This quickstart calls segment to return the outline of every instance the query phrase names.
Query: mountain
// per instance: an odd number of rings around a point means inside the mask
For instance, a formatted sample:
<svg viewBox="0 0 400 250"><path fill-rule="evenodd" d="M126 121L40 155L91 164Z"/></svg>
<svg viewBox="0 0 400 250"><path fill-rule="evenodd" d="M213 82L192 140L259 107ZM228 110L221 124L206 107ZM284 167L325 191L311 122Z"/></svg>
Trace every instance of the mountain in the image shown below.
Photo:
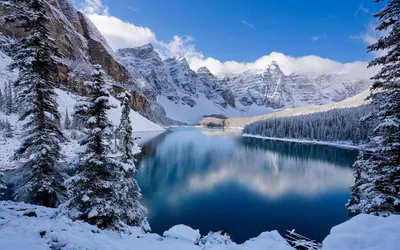
<svg viewBox="0 0 400 250"><path fill-rule="evenodd" d="M143 90L148 96L157 95L162 95L176 104L180 103L192 107L196 105L196 101L201 93L209 99L221 107L225 108L229 105L233 107L235 106L234 98L229 90L220 86L217 79L206 68L202 68L196 73L190 67L185 58L169 58L163 61L150 43L141 47L121 49L116 52L117 60L122 63L139 83Z"/></svg>
<svg viewBox="0 0 400 250"><path fill-rule="evenodd" d="M170 118L190 123L198 122L205 116L247 117L270 113L276 110L303 107L311 105L320 105L338 102L355 95L367 89L372 83L368 80L346 80L341 75L329 74L309 76L293 73L289 75L285 75L277 63L273 62L263 70L251 70L238 74L216 77L205 67L199 68L196 72L191 69L185 58L170 58L163 60L150 43L139 47L122 49L116 52L116 57L139 83L142 90L148 98L155 98L163 107Z"/></svg>
<svg viewBox="0 0 400 250"><path fill-rule="evenodd" d="M370 90L366 90L354 96L339 102L332 103L321 105L314 105L303 107L296 108L253 117L233 118L224 119L213 117L209 117L205 118L199 122L200 125L205 126L221 126L233 128L243 128L247 125L258 121L272 119L277 118L307 115L316 113L320 113L336 109L354 109L359 107L370 103L370 100L367 100L367 98L370 94Z"/></svg>
<svg viewBox="0 0 400 250"><path fill-rule="evenodd" d="M341 101L357 94L367 89L371 84L370 80L346 80L341 75L331 74L326 74L313 76L309 76L293 73L289 75L285 75L276 62L272 62L265 70L252 70L239 74L232 75L221 78L221 83L233 91L235 98L244 106L249 106L253 104L260 106L268 106L276 109L305 107L311 105L321 105Z"/></svg>
<svg viewBox="0 0 400 250"><path fill-rule="evenodd" d="M82 84L90 75L90 70L84 70L92 68L92 64L100 64L107 75L108 81L112 89L112 93L115 97L119 92L126 90L130 91L134 100L131 107L145 117L153 121L165 125L176 124L178 123L166 117L165 110L154 100L149 99L145 96L134 77L116 60L114 53L105 39L91 21L82 13L76 10L68 0L46 0L46 12L50 19L48 26L52 36L55 40L56 45L63 56L59 59L60 63L58 73L61 84L69 90L78 94L84 94L85 90ZM8 23L0 26L0 49L7 52L7 45L12 39L26 36L23 29L19 29L13 24ZM5 16L15 11L0 5L0 16Z"/></svg>
<svg viewBox="0 0 400 250"><path fill-rule="evenodd" d="M308 76L294 73L289 75L283 73L278 64L274 62L263 70L252 70L237 74L216 77L205 67L201 68L196 71L192 70L185 58L170 58L163 60L151 44L144 45L139 47L122 49L115 53L111 48L92 22L82 13L76 10L68 0L47 0L47 13L51 19L48 26L63 57L59 59L60 63L58 73L62 86L75 94L84 95L86 89L82 83L90 77L92 63L100 64L107 75L107 81L112 88L111 94L115 96L122 91L129 90L132 94L131 107L145 117L159 124L166 125L185 123L196 123L206 116L227 117L248 117L270 113L276 110L337 102L354 95L368 88L371 83L367 80L345 80L339 75L330 74L314 76ZM10 24L0 26L0 49L7 52L7 45L12 39L25 36L24 31ZM0 15L4 16L14 10L0 6Z"/></svg>
<svg viewBox="0 0 400 250"><path fill-rule="evenodd" d="M163 107L170 118L185 122L192 123L200 120L203 116L215 114L232 115L240 115L239 111L235 109L235 99L231 91L226 87L222 86L217 78L206 68L201 68L196 72L191 69L185 58L169 58L163 61L150 43L139 47L121 49L116 52L116 58L131 74L135 78L146 97L152 99L156 99Z"/></svg>

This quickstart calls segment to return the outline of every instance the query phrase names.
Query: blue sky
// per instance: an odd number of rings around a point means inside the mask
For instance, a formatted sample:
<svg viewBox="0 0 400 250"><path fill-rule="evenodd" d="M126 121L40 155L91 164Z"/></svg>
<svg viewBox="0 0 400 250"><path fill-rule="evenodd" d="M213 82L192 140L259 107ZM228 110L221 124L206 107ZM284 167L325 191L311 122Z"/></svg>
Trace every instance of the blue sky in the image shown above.
<svg viewBox="0 0 400 250"><path fill-rule="evenodd" d="M185 56L193 70L205 65L214 73L235 73L250 69L263 69L272 61L277 61L285 73L298 72L307 73L342 73L357 72L357 75L365 75L367 62L375 55L366 54L366 46L377 40L377 35L374 31L374 19L372 15L382 7L381 3L376 3L372 0L337 0L333 1L315 0L267 0L127 0L71 0L79 8L85 12L105 37L114 50L125 47L139 46L151 42L163 57L174 56Z"/></svg>
<svg viewBox="0 0 400 250"><path fill-rule="evenodd" d="M301 1L297 0L280 1L276 0L205 0L199 1L191 0L187 1L179 0L103 0L112 15L141 26L148 27L156 34L159 40L168 41L174 35L191 35L195 40L196 48L206 55L211 55L220 60L254 61L261 56L276 51L295 57L313 54L342 62L371 59L366 53L365 44L361 41L350 38L363 31L372 19L372 13L378 9L378 5L371 0L364 1L356 0L338 0L332 1L310 0Z"/></svg>

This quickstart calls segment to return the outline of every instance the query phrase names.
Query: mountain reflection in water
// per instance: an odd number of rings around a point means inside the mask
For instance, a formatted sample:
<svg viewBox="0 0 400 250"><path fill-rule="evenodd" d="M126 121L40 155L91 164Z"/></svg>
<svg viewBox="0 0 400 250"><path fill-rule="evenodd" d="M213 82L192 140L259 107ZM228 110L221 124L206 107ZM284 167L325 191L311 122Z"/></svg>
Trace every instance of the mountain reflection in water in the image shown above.
<svg viewBox="0 0 400 250"><path fill-rule="evenodd" d="M344 205L349 195L349 188L353 181L352 171L350 167L356 158L357 152L326 146L267 140L242 137L239 130L206 129L202 128L173 128L144 146L138 164L139 171L136 177L143 191L144 201L150 212L149 219L154 232L161 233L176 224L182 223L201 230L202 235L212 231L224 230L230 233L236 242L241 242L266 230L278 229L282 234L283 230L296 228L302 233L314 239L321 240L326 236L332 226L347 219Z"/></svg>

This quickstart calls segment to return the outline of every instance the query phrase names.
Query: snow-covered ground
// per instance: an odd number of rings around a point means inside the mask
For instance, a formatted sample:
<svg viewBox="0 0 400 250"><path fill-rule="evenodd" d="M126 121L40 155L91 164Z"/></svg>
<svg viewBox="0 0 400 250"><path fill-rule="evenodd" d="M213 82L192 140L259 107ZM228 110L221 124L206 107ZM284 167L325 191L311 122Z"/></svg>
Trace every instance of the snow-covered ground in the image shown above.
<svg viewBox="0 0 400 250"><path fill-rule="evenodd" d="M78 221L74 221L57 214L57 210L43 207L7 201L1 201L0 206L0 249L9 250L49 250L53 249L66 250L128 250L132 249L149 250L272 250L293 250L281 235L276 231L262 233L257 237L249 240L242 244L237 244L231 241L228 236L218 233L211 233L201 238L199 231L183 225L178 225L165 232L162 236L150 233L144 233L138 228L130 228L129 233L120 233L108 230L100 230L94 226ZM324 241L322 250L398 250L400 223L400 216L392 216L388 218L377 217L369 215L360 215L348 221L333 228Z"/></svg>
<svg viewBox="0 0 400 250"><path fill-rule="evenodd" d="M4 138L0 130L0 169L9 169L15 167L15 162L11 159L16 149L20 146L21 142L20 140L21 132L20 122L18 122L18 117L16 114L6 115L0 111L0 120L9 120L13 130L14 138ZM134 132L134 136L141 138L136 142L140 145L162 133L166 130L165 129L154 123L148 120L136 112L131 110L130 116ZM58 96L59 111L61 115L61 123L62 125L68 111L70 119L76 102L79 97L64 90L56 89L56 92ZM116 109L109 110L108 115L110 120L115 126L119 124L122 108L119 101L111 96L110 100L111 104L115 105ZM67 160L76 154L80 147L76 140L70 140L62 145L62 152L66 157ZM65 131L68 135L68 131ZM0 88L2 88L1 83Z"/></svg>
<svg viewBox="0 0 400 250"><path fill-rule="evenodd" d="M367 90L362 92L357 95L347 99L340 102L322 105L309 106L300 108L290 109L282 111L276 110L278 112L266 112L262 115L252 117L240 116L242 117L229 118L224 121L225 127L234 128L244 128L248 124L262 120L285 117L297 116L310 114L315 113L323 112L335 109L350 108L357 107L366 104L370 101L365 99L369 96L369 90ZM212 119L214 123L219 122L220 119L216 119ZM207 117L203 122L206 120L211 120Z"/></svg>
<svg viewBox="0 0 400 250"><path fill-rule="evenodd" d="M170 100L166 97L161 95L157 96L157 100L165 109L168 117L172 119L184 122L190 124L195 124L202 120L206 115L223 115L226 117L251 117L271 113L277 111L273 109L268 107L261 107L254 104L250 106L246 107L242 106L238 103L236 109L229 106L227 108L223 108L213 102L205 97L204 94L199 94L199 98L195 99L196 105L192 107L185 105L180 102L177 104Z"/></svg>
<svg viewBox="0 0 400 250"><path fill-rule="evenodd" d="M132 125L134 132L145 132L164 131L164 129L158 125L150 121L135 111L131 110L130 114L130 118L132 122ZM74 106L79 98L80 97L61 89L55 89L58 96L59 111L62 117L62 122L65 118L65 113L67 109L70 116L74 110ZM109 119L114 125L118 125L120 121L121 114L122 108L120 105L120 101L113 97L110 97L110 103L116 107L108 111L108 115Z"/></svg>
<svg viewBox="0 0 400 250"><path fill-rule="evenodd" d="M269 137L264 136L249 134L244 134L241 136L246 137L248 137L262 139L270 140L283 141L294 142L308 144L314 144L331 146L349 149L355 149L357 150L364 149L367 147L364 145L354 145L350 142L332 141L333 142L321 141L312 140L296 139L285 138Z"/></svg>
<svg viewBox="0 0 400 250"><path fill-rule="evenodd" d="M20 138L22 130L21 125L16 114L6 115L0 111L0 120L3 121L8 120L10 123L14 134L13 138L4 138L2 135L2 131L0 129L0 169L14 168L15 164L12 158L16 149L20 146L21 143ZM150 121L131 109L130 116L135 137L140 137L137 144L141 145L152 138L164 132L166 130L158 125ZM61 124L63 125L67 111L71 120L75 104L80 97L62 89L55 89L58 96L57 101L59 105L59 111L61 115ZM17 72L10 72L6 67L12 62L11 58L0 51L0 89L3 91L6 84L10 81L16 80ZM120 106L120 102L115 98L111 96L110 101L116 108L108 111L109 120L116 126L119 124L120 120L122 107ZM79 150L79 146L76 140L71 140L62 146L62 152L66 157L67 161L71 157L75 155L76 151ZM67 133L69 131L63 131Z"/></svg>

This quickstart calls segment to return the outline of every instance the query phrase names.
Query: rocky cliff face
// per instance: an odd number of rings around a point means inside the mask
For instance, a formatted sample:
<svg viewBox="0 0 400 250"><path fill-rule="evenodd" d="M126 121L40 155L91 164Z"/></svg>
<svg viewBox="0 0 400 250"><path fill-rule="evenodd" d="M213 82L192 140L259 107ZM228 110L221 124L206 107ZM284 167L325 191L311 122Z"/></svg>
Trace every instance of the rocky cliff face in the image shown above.
<svg viewBox="0 0 400 250"><path fill-rule="evenodd" d="M368 88L372 82L368 80L345 80L341 76L332 74L328 75L309 76L298 74L285 75L277 63L273 61L265 70L251 70L243 73L230 75L217 78L205 67L199 69L195 73L184 58L170 58L163 61L152 45L148 44L141 47L122 49L116 53L116 57L140 83L139 85L148 96L163 96L174 103L194 107L204 103L197 103L200 94L204 94L206 98L216 105L221 108L221 114L227 115L223 111L229 107L237 109L238 113L233 113L242 115L246 112L251 115L249 108L260 107L277 109L302 107L310 105L320 105L340 101L357 94Z"/></svg>
<svg viewBox="0 0 400 250"><path fill-rule="evenodd" d="M75 9L68 0L46 0L46 12L50 19L48 27L51 31L51 35L55 38L56 44L63 56L62 62L68 61L67 65L60 65L58 74L60 75L63 84L72 90L79 91L85 90L75 85L79 84L69 77L70 69L70 64L100 64L109 77L109 81L111 85L115 85L117 89L122 88L130 90L134 95L136 101L132 102L132 108L144 116L152 120L161 124L174 124L174 122L165 116L165 111L153 100L149 100L143 93L137 82L131 75L115 58L114 52L92 22L83 14ZM0 26L0 36L9 38L25 36L23 30L17 29L11 24ZM4 16L13 11L0 5L0 16Z"/></svg>
<svg viewBox="0 0 400 250"><path fill-rule="evenodd" d="M121 49L116 54L117 60L122 63L137 80L144 93L150 98L155 95L160 96L164 96L176 104L178 103L192 107L198 104L196 99L202 94L212 102L224 108L228 106L235 107L235 100L232 94L228 89L221 86L215 77L207 68L200 68L197 73L191 69L185 58L169 58L163 61L150 43L141 47Z"/></svg>
<svg viewBox="0 0 400 250"><path fill-rule="evenodd" d="M113 87L112 93L116 94L126 89L132 92L132 108L151 120L164 125L177 124L167 116L183 121L195 122L208 115L241 116L253 116L268 112L272 109L291 108L325 104L340 101L352 96L368 88L371 83L367 80L357 80L351 81L343 79L338 75L331 75L308 76L297 74L285 75L277 63L273 63L263 70L255 70L216 78L207 68L200 68L196 72L191 69L185 58L170 58L163 60L151 44L133 48L121 49L115 54L92 22L83 14L78 11L66 0L47 0L47 13L50 17L49 28L63 56L58 71L62 84L69 89L84 94L85 90L81 84L90 74L90 70L81 70L95 63L101 64L108 76L107 80ZM11 25L1 25L0 30L0 49L7 50L4 45L9 38L25 36L23 30L17 29ZM0 6L0 16L5 16L11 11Z"/></svg>
<svg viewBox="0 0 400 250"><path fill-rule="evenodd" d="M333 74L327 74L315 76L308 76L294 73L289 75L284 74L277 63L273 62L263 71L257 70L249 71L239 74L227 76L220 79L221 84L226 86L232 90L236 99L244 106L249 106L253 104L260 106L268 106L274 108L293 108L302 107L310 105L321 105L341 101L357 94L367 89L372 83L368 80L345 80L342 76Z"/></svg>

